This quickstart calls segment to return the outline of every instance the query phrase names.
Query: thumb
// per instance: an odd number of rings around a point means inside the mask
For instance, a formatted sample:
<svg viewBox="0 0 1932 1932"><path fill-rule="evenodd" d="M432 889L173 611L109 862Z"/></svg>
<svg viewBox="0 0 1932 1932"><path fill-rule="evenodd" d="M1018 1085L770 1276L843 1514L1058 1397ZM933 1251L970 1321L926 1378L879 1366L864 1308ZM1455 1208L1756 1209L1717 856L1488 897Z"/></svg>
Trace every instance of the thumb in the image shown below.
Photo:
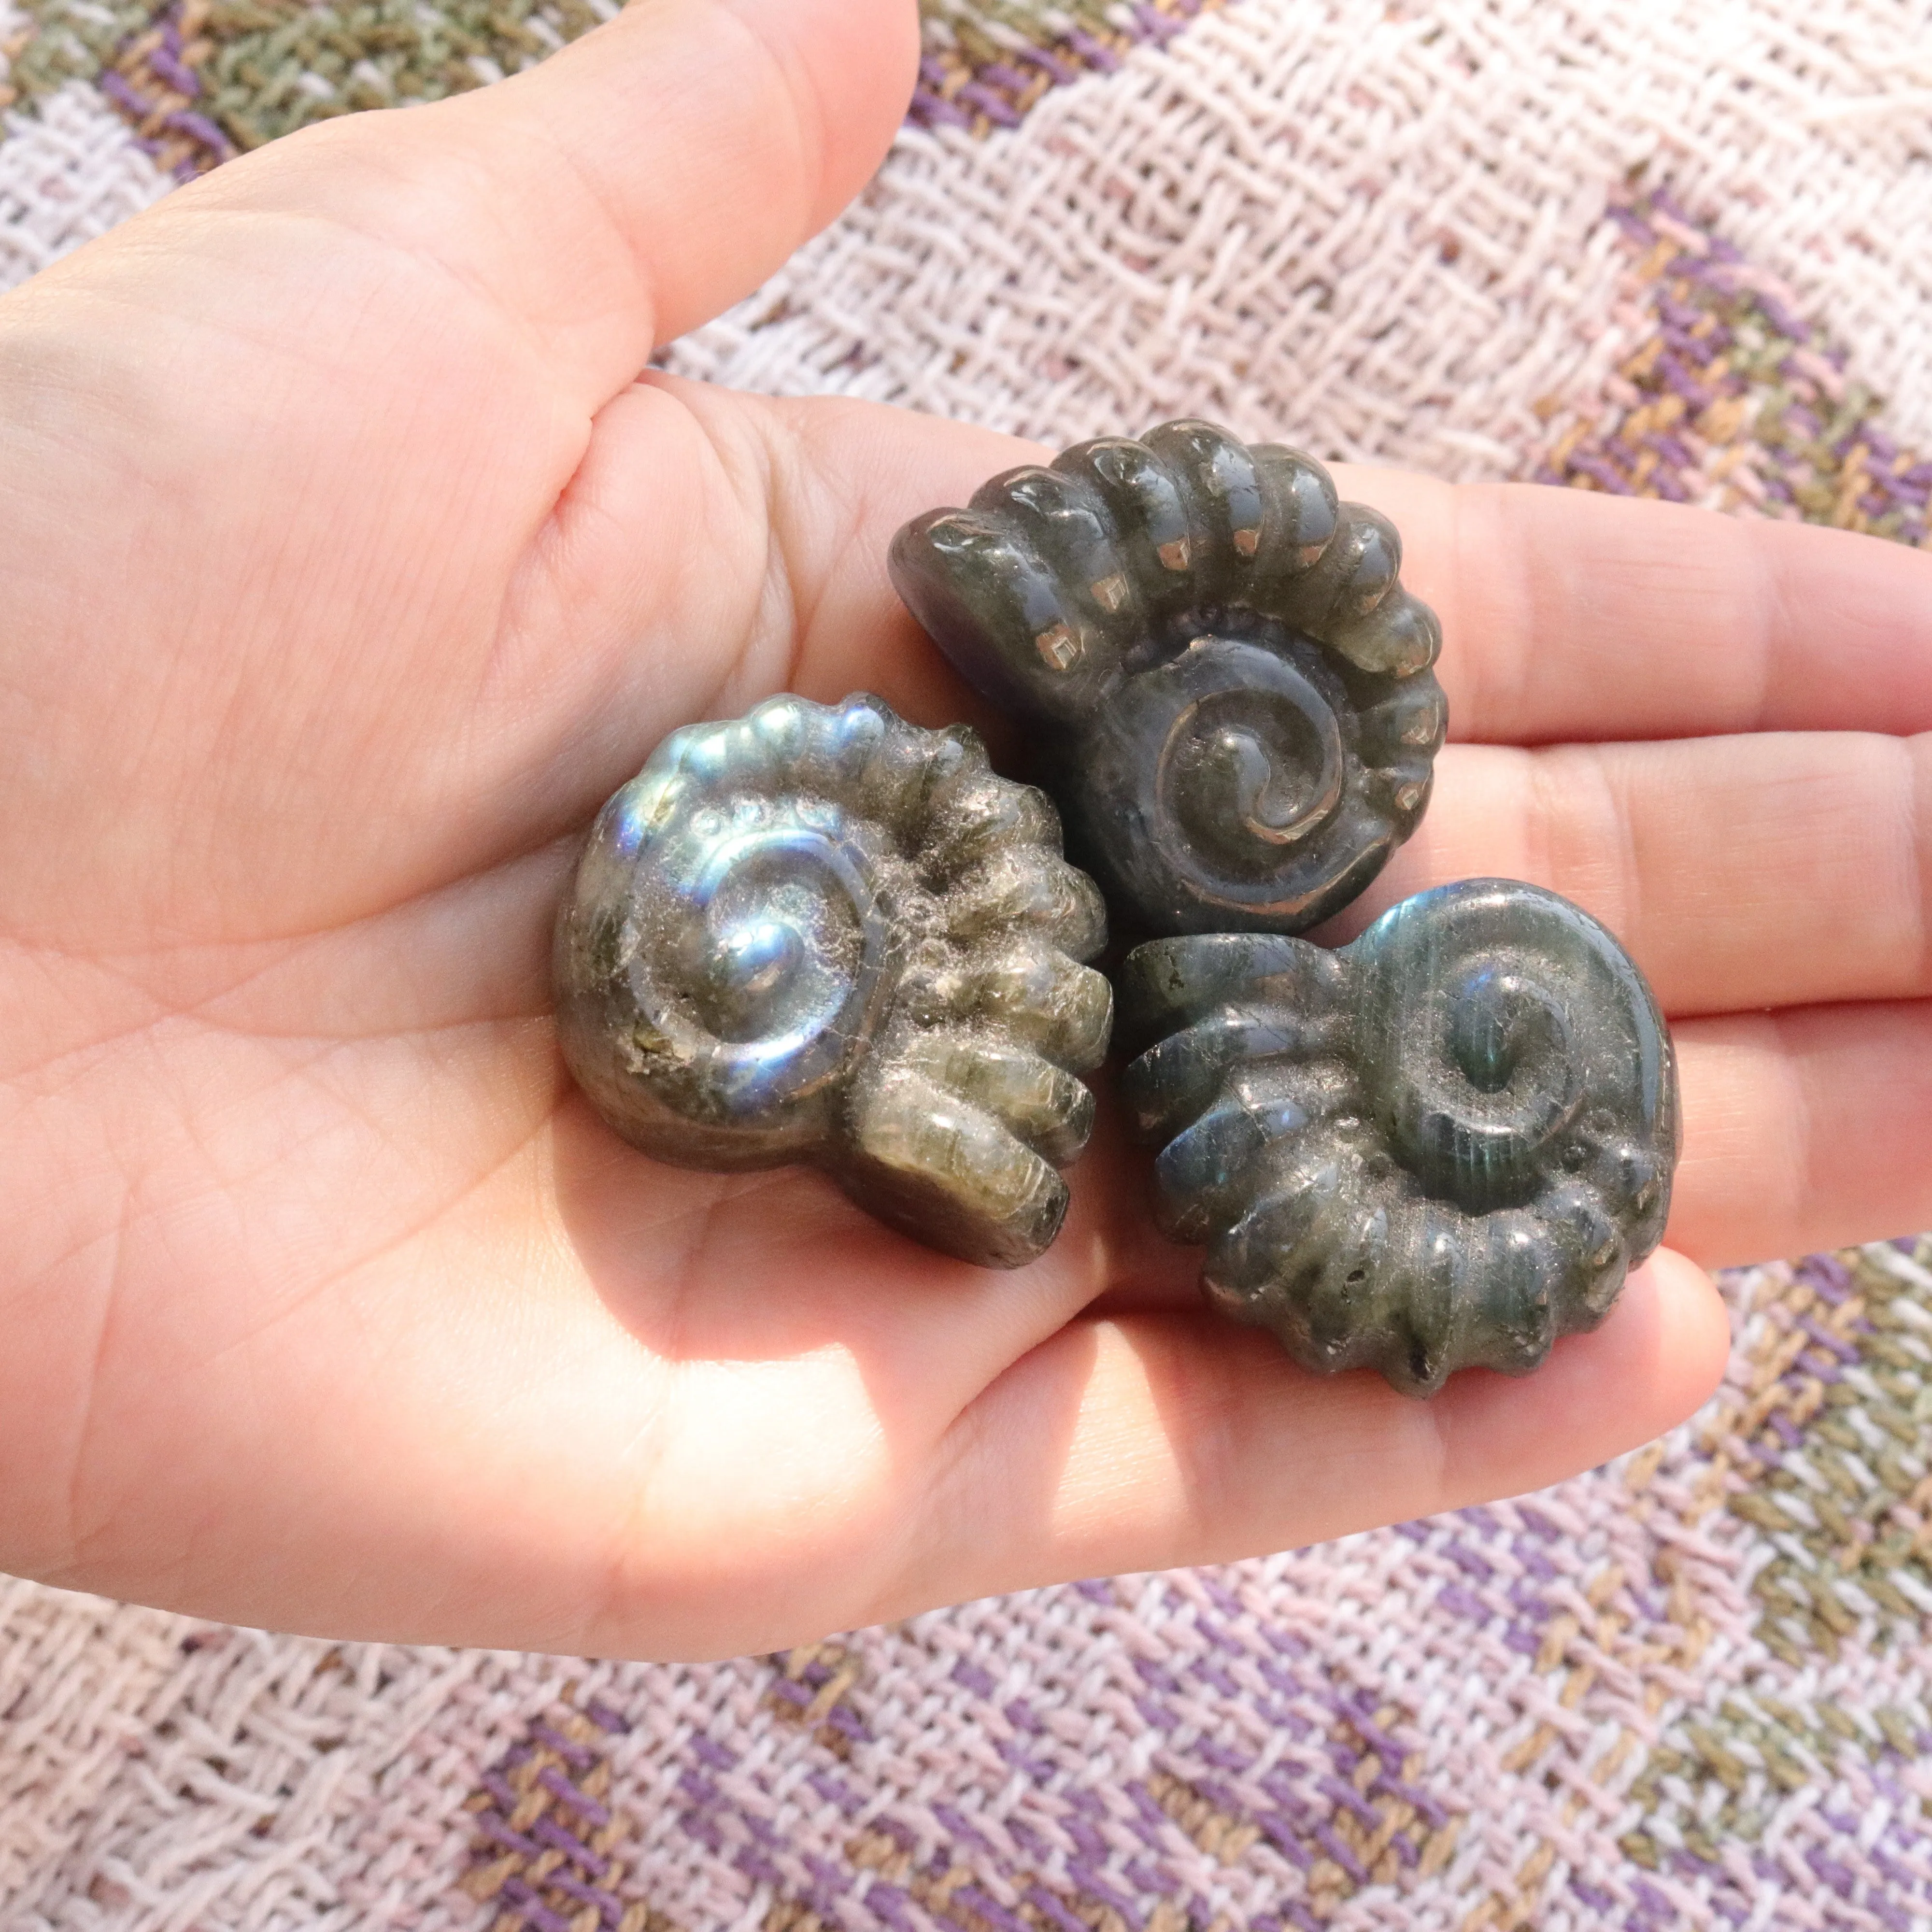
<svg viewBox="0 0 1932 1932"><path fill-rule="evenodd" d="M465 292L482 294L532 342L574 400L594 410L635 376L656 347L702 322L752 289L847 203L877 167L903 116L914 82L919 44L916 0L634 0L623 12L526 74L432 106L358 115L319 124L226 166L182 195L260 212L281 202L441 263Z"/></svg>

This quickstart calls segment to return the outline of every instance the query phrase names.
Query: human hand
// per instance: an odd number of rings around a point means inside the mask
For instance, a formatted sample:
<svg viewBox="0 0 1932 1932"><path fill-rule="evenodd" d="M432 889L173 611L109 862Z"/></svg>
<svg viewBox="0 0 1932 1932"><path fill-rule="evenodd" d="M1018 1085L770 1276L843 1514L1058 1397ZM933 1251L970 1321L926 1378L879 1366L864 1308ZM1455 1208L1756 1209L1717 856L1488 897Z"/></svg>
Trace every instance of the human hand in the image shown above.
<svg viewBox="0 0 1932 1932"><path fill-rule="evenodd" d="M1932 560L1858 538L1536 488L1456 489L1389 472L1340 473L1403 529L1409 582L1442 614L1453 730L1430 814L1359 914L1436 879L1498 872L1552 885L1603 916L1633 949L1677 1023L1688 1134L1670 1240L1606 1322L1520 1383L1474 1371L1424 1406L1362 1374L1320 1382L1197 1306L1198 1254L1162 1242L1106 1098L1060 1243L1028 1269L992 1274L934 1256L871 1221L809 1172L720 1177L659 1167L615 1141L562 1075L548 1014L548 933L578 829L666 732L788 688L826 700L868 687L924 724L977 713L890 592L883 560L896 526L1031 452L974 430L876 407L736 397L643 373L650 350L752 286L856 188L890 137L915 58L910 0L652 0L514 81L436 106L331 122L223 168L0 302L0 1565L50 1580L283 1628L607 1654L729 1654L1054 1577L1235 1556L1550 1483L1659 1432L1702 1400L1724 1360L1724 1314L1699 1264L1796 1250L1932 1222Z"/></svg>

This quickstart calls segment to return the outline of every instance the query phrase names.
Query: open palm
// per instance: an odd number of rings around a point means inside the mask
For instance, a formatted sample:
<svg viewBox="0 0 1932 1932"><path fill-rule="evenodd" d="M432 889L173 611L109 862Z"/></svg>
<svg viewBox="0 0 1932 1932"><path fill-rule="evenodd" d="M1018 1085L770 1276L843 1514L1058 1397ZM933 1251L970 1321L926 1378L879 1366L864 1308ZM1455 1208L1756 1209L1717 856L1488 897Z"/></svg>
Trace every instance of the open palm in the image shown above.
<svg viewBox="0 0 1932 1932"><path fill-rule="evenodd" d="M616 1142L568 1088L547 1016L548 932L577 830L669 729L789 688L824 700L871 688L922 723L976 714L890 594L883 562L892 530L1028 453L1000 438L880 408L736 397L642 374L652 349L747 290L852 194L883 149L909 88L916 31L910 0L647 0L527 76L440 106L328 124L222 170L0 303L0 1565L58 1581L283 1628L604 1652L730 1653L1052 1576L1240 1554L1547 1482L1654 1433L1696 1406L1723 1359L1724 1316L1699 1267L1668 1252L1636 1277L1611 1321L1521 1384L1472 1372L1426 1406L1358 1375L1321 1384L1196 1306L1196 1256L1162 1243L1146 1210L1146 1166L1103 1116L1060 1243L1030 1268L992 1274L934 1256L871 1221L810 1172L721 1177L659 1167ZM1443 612L1454 731L1430 818L1372 898L1475 872L1537 879L1580 899L1631 944L1678 1026L1688 1135L1671 1241L1704 1263L1897 1231L1932 1218L1932 1156L1883 1123L1932 1120L1932 748L1931 560L1858 538L1531 490L1453 490L1412 476L1342 475L1403 527L1410 581Z"/></svg>

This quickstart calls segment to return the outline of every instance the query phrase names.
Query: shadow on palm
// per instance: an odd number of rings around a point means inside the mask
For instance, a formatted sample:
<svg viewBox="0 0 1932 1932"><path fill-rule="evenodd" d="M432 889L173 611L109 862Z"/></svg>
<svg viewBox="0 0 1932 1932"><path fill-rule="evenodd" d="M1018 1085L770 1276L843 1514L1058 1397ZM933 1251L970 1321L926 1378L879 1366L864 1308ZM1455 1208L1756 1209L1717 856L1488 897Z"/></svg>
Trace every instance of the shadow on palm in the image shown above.
<svg viewBox="0 0 1932 1932"><path fill-rule="evenodd" d="M728 1175L668 1166L625 1146L573 1090L561 1102L553 1125L556 1193L560 1216L589 1282L615 1320L656 1359L671 1366L802 1361L836 1352L850 1359L883 1430L903 1448L928 1450L961 1411L1006 1370L1105 1294L1109 1305L1192 1304L1197 1256L1166 1242L1154 1227L1147 1202L1145 1156L1123 1145L1107 1118L1070 1178L1073 1203L1061 1236L1040 1260L1016 1270L988 1270L935 1252L884 1226L847 1198L828 1174L800 1166Z"/></svg>

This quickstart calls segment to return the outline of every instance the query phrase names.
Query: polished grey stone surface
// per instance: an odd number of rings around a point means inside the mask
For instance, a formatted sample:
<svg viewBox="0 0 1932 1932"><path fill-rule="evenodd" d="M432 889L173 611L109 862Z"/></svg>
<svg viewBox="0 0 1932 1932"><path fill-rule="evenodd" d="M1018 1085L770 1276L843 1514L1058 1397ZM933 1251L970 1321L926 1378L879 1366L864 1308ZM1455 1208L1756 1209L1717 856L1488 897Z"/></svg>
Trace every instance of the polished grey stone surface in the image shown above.
<svg viewBox="0 0 1932 1932"><path fill-rule="evenodd" d="M1104 1057L1112 1013L1108 981L1082 964L1105 944L1105 910L1092 882L1063 861L1054 808L1040 792L995 776L972 731L915 728L864 694L829 708L788 695L762 704L742 719L678 730L606 805L593 827L559 920L554 962L560 1042L572 1073L607 1123L659 1160L722 1170L814 1162L880 1217L932 1245L985 1265L1017 1266L1040 1252L1058 1232L1068 1198L1057 1168L1076 1158L1091 1129L1094 1097L1076 1076Z"/></svg>
<svg viewBox="0 0 1932 1932"><path fill-rule="evenodd" d="M1330 952L1288 935L1216 934L1156 940L1129 954L1119 980L1123 1042L1138 1052L1124 1081L1138 1132L1162 1148L1157 1160L1160 1220L1174 1239L1208 1245L1203 1280L1210 1300L1235 1319L1269 1328L1303 1365L1321 1372L1370 1365L1408 1392L1432 1394L1456 1368L1478 1364L1520 1374L1540 1363L1558 1335L1594 1327L1609 1311L1630 1267L1654 1248L1664 1228L1680 1132L1671 1038L1642 975L1606 928L1558 896L1519 882L1480 879L1438 887L1402 902L1347 947Z"/></svg>
<svg viewBox="0 0 1932 1932"><path fill-rule="evenodd" d="M1060 805L1071 856L1094 874L1117 927L1133 933L1302 930L1325 918L1362 890L1423 814L1447 717L1442 692L1430 670L1441 641L1434 615L1400 584L1400 541L1392 524L1366 506L1339 502L1331 478L1313 459L1277 446L1248 446L1208 423L1179 421L1137 440L1105 438L989 481L964 509L937 510L902 529L890 551L892 579L910 608L967 680L1029 726L1029 770Z"/></svg>

